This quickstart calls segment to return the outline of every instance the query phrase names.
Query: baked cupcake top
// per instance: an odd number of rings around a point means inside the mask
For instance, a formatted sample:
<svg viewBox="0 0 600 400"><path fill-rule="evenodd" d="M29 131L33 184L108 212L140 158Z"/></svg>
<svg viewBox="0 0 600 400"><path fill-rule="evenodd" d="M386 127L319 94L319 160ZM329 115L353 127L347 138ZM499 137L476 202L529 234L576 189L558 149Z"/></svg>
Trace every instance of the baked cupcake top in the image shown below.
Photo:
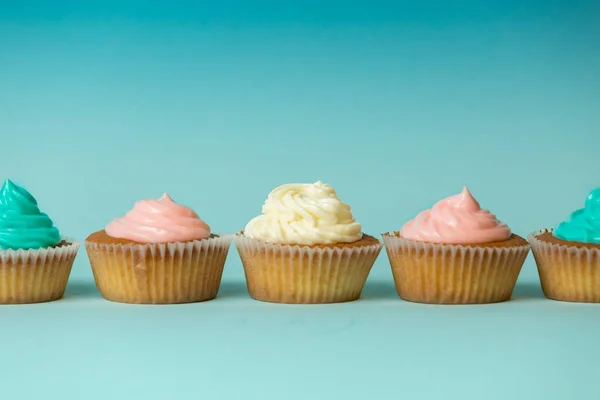
<svg viewBox="0 0 600 400"><path fill-rule="evenodd" d="M434 243L455 244L475 244L502 241L511 238L511 230L507 225L497 220L496 216L485 209L481 209L480 205L465 186L461 193L442 200L437 203L430 209L421 212L412 220L403 225L400 232L401 236L407 239Z"/></svg>
<svg viewBox="0 0 600 400"><path fill-rule="evenodd" d="M553 232L554 236L560 239L568 241L574 241L583 243L600 244L600 188L597 188L588 195L585 202L584 208L576 210L572 213L567 221L561 222Z"/></svg>
<svg viewBox="0 0 600 400"><path fill-rule="evenodd" d="M313 184L284 184L271 191L262 208L262 214L251 220L244 229L244 235L250 238L273 243L307 245L346 243L355 242L363 237L361 226L354 218L351 212L351 207L342 202L338 197L335 190L329 185L319 181Z"/></svg>
<svg viewBox="0 0 600 400"><path fill-rule="evenodd" d="M4 250L11 249L36 249L55 246L61 242L60 234L57 228L53 226L53 222L46 213L41 212L34 197L25 189L16 185L11 180L6 180L0 190L0 249Z"/></svg>
<svg viewBox="0 0 600 400"><path fill-rule="evenodd" d="M176 203L165 193L161 198L140 200L135 203L133 208L122 217L116 218L107 225L105 229L106 234L111 237L131 240L140 243L156 243L179 242L204 239L210 237L210 227L204 222L199 217L192 209Z"/></svg>

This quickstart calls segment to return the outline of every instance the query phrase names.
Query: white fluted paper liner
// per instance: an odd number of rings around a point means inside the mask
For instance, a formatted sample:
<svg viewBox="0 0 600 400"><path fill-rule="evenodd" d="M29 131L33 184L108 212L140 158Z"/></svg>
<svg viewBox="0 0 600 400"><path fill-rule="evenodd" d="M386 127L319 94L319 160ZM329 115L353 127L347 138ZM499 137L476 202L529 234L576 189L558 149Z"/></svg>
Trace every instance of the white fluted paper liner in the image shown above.
<svg viewBox="0 0 600 400"><path fill-rule="evenodd" d="M600 302L600 246L588 247L577 247L573 245L553 243L540 240L538 236L553 231L550 229L543 229L529 235L528 239L532 248L538 270L543 291L546 297L555 300L596 303Z"/></svg>
<svg viewBox="0 0 600 400"><path fill-rule="evenodd" d="M103 297L115 302L146 304L167 304L195 302L209 300L217 296L224 267L231 241L231 235L220 235L207 239L176 243L161 243L126 245L120 244L103 244L87 241L85 245L93 271L96 284Z"/></svg>
<svg viewBox="0 0 600 400"><path fill-rule="evenodd" d="M475 304L499 302L510 299L520 272L529 250L529 244L492 247L432 243L409 240L390 233L382 236L390 262L397 291L400 297L408 301L437 304Z"/></svg>
<svg viewBox="0 0 600 400"><path fill-rule="evenodd" d="M67 237L60 237L64 244L59 246L36 249L0 250L0 304L13 304L36 303L58 300L63 297L74 260L80 246L77 240Z"/></svg>
<svg viewBox="0 0 600 400"><path fill-rule="evenodd" d="M348 246L339 246L317 247L269 243L249 238L240 233L234 236L234 240L242 261L250 295L257 300L280 303L303 304L331 303L352 301L359 298L369 273L383 245L378 241L371 244Z"/></svg>

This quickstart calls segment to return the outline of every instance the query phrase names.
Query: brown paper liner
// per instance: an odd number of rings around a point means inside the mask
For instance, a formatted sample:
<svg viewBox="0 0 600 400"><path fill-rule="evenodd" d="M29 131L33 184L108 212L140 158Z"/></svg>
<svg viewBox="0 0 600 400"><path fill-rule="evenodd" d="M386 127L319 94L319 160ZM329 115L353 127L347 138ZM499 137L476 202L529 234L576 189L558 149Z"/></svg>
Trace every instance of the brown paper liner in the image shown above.
<svg viewBox="0 0 600 400"><path fill-rule="evenodd" d="M25 250L0 250L0 304L15 304L38 303L57 300L63 297L74 260L80 245L76 240L69 238L63 238L64 243L55 247Z"/></svg>
<svg viewBox="0 0 600 400"><path fill-rule="evenodd" d="M103 244L86 241L85 246L89 257L97 287L104 298L114 302L141 304L171 304L196 302L210 300L217 296L226 259L231 241L231 236L220 236L213 238L180 243L128 244Z"/></svg>
<svg viewBox="0 0 600 400"><path fill-rule="evenodd" d="M459 245L428 243L405 239L393 233L385 233L383 239L390 262L397 292L402 299L414 302L434 304L479 304L501 302L510 299L520 272L529 251L529 246L525 240L515 235L506 241L506 244L491 246L485 244L477 245Z"/></svg>
<svg viewBox="0 0 600 400"><path fill-rule="evenodd" d="M544 229L531 234L528 238L530 242L537 266L544 295L549 299L572 302L600 303L600 246L576 246L567 242L556 243L540 240L540 235L553 232L552 230Z"/></svg>
<svg viewBox="0 0 600 400"><path fill-rule="evenodd" d="M363 245L350 246L336 245L316 247L267 243L238 234L234 238L244 269L250 296L257 300L276 303L299 304L315 304L348 302L359 298L369 273L382 247L381 243L374 238Z"/></svg>

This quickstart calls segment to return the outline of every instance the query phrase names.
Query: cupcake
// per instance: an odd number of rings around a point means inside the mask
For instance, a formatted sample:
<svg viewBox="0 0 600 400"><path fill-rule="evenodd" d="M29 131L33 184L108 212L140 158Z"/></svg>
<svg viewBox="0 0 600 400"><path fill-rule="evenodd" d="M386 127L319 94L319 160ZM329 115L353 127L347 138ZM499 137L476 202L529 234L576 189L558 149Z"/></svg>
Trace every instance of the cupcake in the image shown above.
<svg viewBox="0 0 600 400"><path fill-rule="evenodd" d="M103 230L91 234L86 240L85 245L91 264L96 284L103 297L111 301L129 303L162 304L198 302L212 299L217 296L224 266L231 240L230 236L222 236L211 234L210 228L191 208L175 203L166 193L159 199L149 199L136 202L132 210L110 222Z"/></svg>
<svg viewBox="0 0 600 400"><path fill-rule="evenodd" d="M40 211L36 200L29 192L7 179L0 190L0 304L38 303L57 300L63 297L73 263L79 248L79 243L73 239L62 237L47 214Z"/></svg>
<svg viewBox="0 0 600 400"><path fill-rule="evenodd" d="M530 235L529 239L537 266L544 294L547 298L564 301L596 303L600 303L600 188L591 191L586 200L584 208L574 211L568 220L561 223L554 229L543 229Z"/></svg>
<svg viewBox="0 0 600 400"><path fill-rule="evenodd" d="M466 187L461 193L438 202L430 209L419 213L416 218L406 223L399 232L384 233L383 239L390 262L397 291L401 298L414 302L437 304L469 304L502 302L510 299L517 279L529 250L529 245L525 239L511 232L507 225L497 220L496 216L482 208Z"/></svg>
<svg viewBox="0 0 600 400"><path fill-rule="evenodd" d="M358 299L371 269L383 245L376 238L362 233L362 227L353 217L350 207L342 202L330 185L318 182L314 184L286 184L273 189L262 208L262 214L251 220L242 232L236 235L234 239L243 265L250 295L255 299L268 302L301 304L346 302Z"/></svg>

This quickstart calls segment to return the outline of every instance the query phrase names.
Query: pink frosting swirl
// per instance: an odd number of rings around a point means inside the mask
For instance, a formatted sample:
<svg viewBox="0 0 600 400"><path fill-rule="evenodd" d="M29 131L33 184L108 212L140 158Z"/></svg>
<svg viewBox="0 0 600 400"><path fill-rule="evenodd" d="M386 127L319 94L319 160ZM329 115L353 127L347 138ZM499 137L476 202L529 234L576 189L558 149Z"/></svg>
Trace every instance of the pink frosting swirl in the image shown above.
<svg viewBox="0 0 600 400"><path fill-rule="evenodd" d="M430 210L426 210L420 213L412 220L408 222L402 227L400 232L401 236L407 239L436 243L455 244L468 244L483 243L506 240L511 236L511 230L507 225L497 220L496 216L487 210L481 209L479 204L465 186L461 193L442 200L435 204Z"/></svg>
<svg viewBox="0 0 600 400"><path fill-rule="evenodd" d="M159 199L149 199L136 202L133 208L122 217L116 218L106 226L105 231L110 237L126 239L142 243L154 243L175 242L204 239L210 236L210 227L204 222L199 217L194 211L188 207L175 203L166 193Z"/></svg>

